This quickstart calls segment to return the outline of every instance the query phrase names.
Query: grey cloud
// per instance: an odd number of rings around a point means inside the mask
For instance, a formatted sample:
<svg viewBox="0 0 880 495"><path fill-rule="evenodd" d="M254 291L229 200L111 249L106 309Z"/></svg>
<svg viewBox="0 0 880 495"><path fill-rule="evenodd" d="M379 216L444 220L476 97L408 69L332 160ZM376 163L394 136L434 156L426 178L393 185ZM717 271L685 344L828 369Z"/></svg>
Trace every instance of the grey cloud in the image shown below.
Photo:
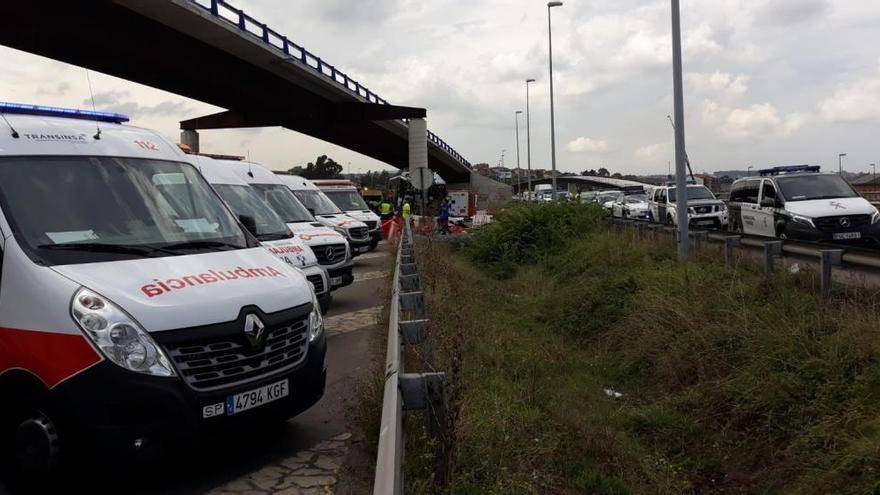
<svg viewBox="0 0 880 495"><path fill-rule="evenodd" d="M71 86L68 82L60 82L54 89L41 87L37 89L36 94L39 95L50 95L63 96L70 90Z"/></svg>
<svg viewBox="0 0 880 495"><path fill-rule="evenodd" d="M105 92L95 93L94 98L94 106L100 110L121 113L131 116L153 116L179 118L188 115L192 110L185 100L169 101L163 101L155 105L143 105L131 100L129 91L119 90L111 90ZM88 98L83 101L84 106L88 107L92 106L92 100Z"/></svg>
<svg viewBox="0 0 880 495"><path fill-rule="evenodd" d="M755 15L756 22L763 25L782 26L791 26L807 22L824 15L829 11L830 6L827 0L774 0L764 4L764 5L756 10Z"/></svg>
<svg viewBox="0 0 880 495"><path fill-rule="evenodd" d="M116 105L120 103L123 100L130 97L130 92L123 90L110 90L108 91L95 93L91 98L87 98L83 100L83 106L90 106L93 104L97 107L106 107Z"/></svg>
<svg viewBox="0 0 880 495"><path fill-rule="evenodd" d="M326 19L338 24L362 24L373 25L377 22L385 21L396 13L403 4L403 0L360 0L353 2L349 0L326 0L319 5L319 13Z"/></svg>

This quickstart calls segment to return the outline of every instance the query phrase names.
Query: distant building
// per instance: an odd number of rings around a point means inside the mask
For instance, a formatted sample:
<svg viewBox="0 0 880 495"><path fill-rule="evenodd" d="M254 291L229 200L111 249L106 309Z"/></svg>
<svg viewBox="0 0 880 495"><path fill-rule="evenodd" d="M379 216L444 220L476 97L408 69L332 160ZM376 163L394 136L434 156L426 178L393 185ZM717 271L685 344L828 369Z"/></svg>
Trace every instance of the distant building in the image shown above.
<svg viewBox="0 0 880 495"><path fill-rule="evenodd" d="M871 202L880 202L880 178L872 174L867 174L852 180L851 184L857 192Z"/></svg>

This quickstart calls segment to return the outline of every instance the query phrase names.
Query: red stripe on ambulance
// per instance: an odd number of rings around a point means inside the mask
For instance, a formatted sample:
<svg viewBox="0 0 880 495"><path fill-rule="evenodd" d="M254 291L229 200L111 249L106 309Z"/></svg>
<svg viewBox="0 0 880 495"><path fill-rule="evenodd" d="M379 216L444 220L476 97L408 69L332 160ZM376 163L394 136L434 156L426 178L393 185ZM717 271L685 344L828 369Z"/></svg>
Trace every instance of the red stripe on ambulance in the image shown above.
<svg viewBox="0 0 880 495"><path fill-rule="evenodd" d="M0 328L0 373L17 368L26 370L36 375L50 388L67 378L99 362L101 358L82 335Z"/></svg>

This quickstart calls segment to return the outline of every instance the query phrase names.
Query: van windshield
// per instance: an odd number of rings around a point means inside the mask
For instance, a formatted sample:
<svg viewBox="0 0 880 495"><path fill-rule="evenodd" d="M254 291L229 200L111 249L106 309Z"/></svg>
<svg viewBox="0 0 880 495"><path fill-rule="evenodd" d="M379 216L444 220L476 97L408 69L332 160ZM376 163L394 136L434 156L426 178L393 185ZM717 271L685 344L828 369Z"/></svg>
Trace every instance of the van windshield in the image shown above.
<svg viewBox="0 0 880 495"><path fill-rule="evenodd" d="M324 192L328 198L342 210L344 211L363 210L367 210L369 209L363 198L361 196L356 190L325 190Z"/></svg>
<svg viewBox="0 0 880 495"><path fill-rule="evenodd" d="M687 192L688 200L712 200L716 199L712 192L707 188L703 186L693 186L687 188ZM668 197L670 202L676 202L676 189L672 188L668 188Z"/></svg>
<svg viewBox="0 0 880 495"><path fill-rule="evenodd" d="M315 219L293 194L288 187L282 184L250 184L259 193L264 201L269 204L285 223L295 223L314 222Z"/></svg>
<svg viewBox="0 0 880 495"><path fill-rule="evenodd" d="M244 185L214 184L214 188L232 210L239 218L246 217L242 222L245 226L253 229L252 232L259 241L270 241L291 238L292 234L279 216L260 198L260 193L248 186ZM251 228L248 224L249 220L253 222Z"/></svg>
<svg viewBox="0 0 880 495"><path fill-rule="evenodd" d="M193 166L184 163L144 159L76 156L0 157L0 205L18 241L33 260L44 264L55 265L177 255L245 248L250 246L248 238L214 192Z"/></svg>
<svg viewBox="0 0 880 495"><path fill-rule="evenodd" d="M340 208L319 191L311 190L300 190L294 191L294 195L308 208L312 210L315 215L332 215L341 213Z"/></svg>
<svg viewBox="0 0 880 495"><path fill-rule="evenodd" d="M837 175L820 175L802 175L776 178L776 181L783 195L787 201L798 201L843 198L857 197L858 195L848 183L841 177Z"/></svg>

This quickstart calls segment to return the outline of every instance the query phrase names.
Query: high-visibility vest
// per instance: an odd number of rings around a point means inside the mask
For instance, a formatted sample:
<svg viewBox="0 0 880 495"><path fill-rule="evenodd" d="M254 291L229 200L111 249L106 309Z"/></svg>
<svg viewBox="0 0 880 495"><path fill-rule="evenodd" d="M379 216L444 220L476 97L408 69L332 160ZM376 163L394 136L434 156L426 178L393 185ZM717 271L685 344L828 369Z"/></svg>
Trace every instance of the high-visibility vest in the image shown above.
<svg viewBox="0 0 880 495"><path fill-rule="evenodd" d="M381 206L381 214L384 215L390 215L392 207L390 203L384 202Z"/></svg>
<svg viewBox="0 0 880 495"><path fill-rule="evenodd" d="M405 203L404 203L402 208L402 212L404 219L408 219L410 215L411 207L411 205L407 202Z"/></svg>

